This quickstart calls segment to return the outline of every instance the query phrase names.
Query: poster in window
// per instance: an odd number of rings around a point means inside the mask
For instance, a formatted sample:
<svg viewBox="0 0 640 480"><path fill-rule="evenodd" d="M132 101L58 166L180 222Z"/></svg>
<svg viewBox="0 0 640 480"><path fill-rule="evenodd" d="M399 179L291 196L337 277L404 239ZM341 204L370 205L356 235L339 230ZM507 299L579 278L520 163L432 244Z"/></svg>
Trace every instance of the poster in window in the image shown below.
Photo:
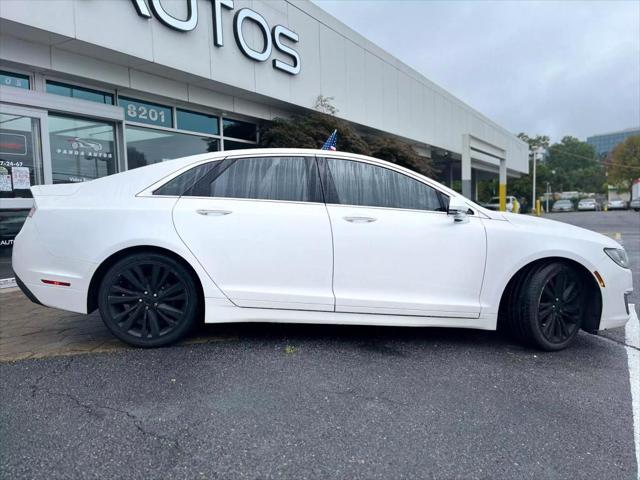
<svg viewBox="0 0 640 480"><path fill-rule="evenodd" d="M8 192L12 191L12 186L11 175L0 173L0 191L4 192Z"/></svg>
<svg viewBox="0 0 640 480"><path fill-rule="evenodd" d="M31 187L30 180L30 172L28 167L17 167L13 166L12 169L12 173L13 187L15 190L24 189L28 189Z"/></svg>

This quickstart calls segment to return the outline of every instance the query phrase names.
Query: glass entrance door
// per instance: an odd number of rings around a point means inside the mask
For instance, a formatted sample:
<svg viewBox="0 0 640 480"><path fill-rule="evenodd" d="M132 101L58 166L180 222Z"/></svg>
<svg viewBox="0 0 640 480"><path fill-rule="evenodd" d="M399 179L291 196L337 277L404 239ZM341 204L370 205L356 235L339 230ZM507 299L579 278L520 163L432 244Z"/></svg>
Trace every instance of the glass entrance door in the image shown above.
<svg viewBox="0 0 640 480"><path fill-rule="evenodd" d="M3 280L13 277L11 266L11 255L14 237L18 234L33 203L30 187L47 182L52 174L44 168L49 163L44 161L43 154L49 155L48 139L44 138L44 146L42 132L45 128L47 119L45 111L0 104L0 287Z"/></svg>

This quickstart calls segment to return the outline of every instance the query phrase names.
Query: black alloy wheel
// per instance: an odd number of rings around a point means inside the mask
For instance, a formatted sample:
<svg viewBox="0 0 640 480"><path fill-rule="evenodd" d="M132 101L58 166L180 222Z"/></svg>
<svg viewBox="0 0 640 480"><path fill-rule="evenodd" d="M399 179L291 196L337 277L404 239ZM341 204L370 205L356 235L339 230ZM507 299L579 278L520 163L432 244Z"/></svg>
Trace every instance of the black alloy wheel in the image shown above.
<svg viewBox="0 0 640 480"><path fill-rule="evenodd" d="M583 323L585 315L585 287L583 281L574 268L562 262L551 262L537 265L520 274L509 286L506 299L506 325L512 334L521 341L547 351L563 350L574 340Z"/></svg>
<svg viewBox="0 0 640 480"><path fill-rule="evenodd" d="M198 298L196 286L190 273L180 262L160 254L133 254L115 263L107 272L103 279L99 293L99 309L104 323L114 335L123 341L132 345L142 347L156 347L168 345L176 341L186 334L193 325L197 316Z"/></svg>
<svg viewBox="0 0 640 480"><path fill-rule="evenodd" d="M574 336L581 324L582 312L580 300L580 288L579 281L566 270L562 270L550 277L543 288L538 303L538 321L541 333L550 343L561 343Z"/></svg>

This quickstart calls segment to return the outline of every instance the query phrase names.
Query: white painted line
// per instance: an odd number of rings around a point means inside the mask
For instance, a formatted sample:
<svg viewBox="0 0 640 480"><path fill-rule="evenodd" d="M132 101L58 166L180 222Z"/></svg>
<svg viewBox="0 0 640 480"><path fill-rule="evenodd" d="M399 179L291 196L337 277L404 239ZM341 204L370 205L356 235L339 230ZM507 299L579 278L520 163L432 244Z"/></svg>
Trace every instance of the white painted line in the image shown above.
<svg viewBox="0 0 640 480"><path fill-rule="evenodd" d="M635 447L637 471L637 478L640 480L640 351L636 349L640 347L640 324L637 315L632 315L631 319L627 323L625 329L626 344L635 348L625 347L628 357L628 362L632 404L633 427ZM630 309L635 309L635 305L630 305Z"/></svg>

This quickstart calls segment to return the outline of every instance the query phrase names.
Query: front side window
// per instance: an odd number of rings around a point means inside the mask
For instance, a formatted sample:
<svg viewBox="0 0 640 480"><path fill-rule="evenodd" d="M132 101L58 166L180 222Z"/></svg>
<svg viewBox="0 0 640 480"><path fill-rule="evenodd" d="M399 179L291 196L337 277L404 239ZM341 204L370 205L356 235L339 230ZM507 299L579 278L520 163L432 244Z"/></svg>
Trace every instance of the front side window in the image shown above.
<svg viewBox="0 0 640 480"><path fill-rule="evenodd" d="M350 205L434 211L446 211L446 197L433 188L405 175L383 167L355 161L327 158L326 162L327 168L327 203Z"/></svg>
<svg viewBox="0 0 640 480"><path fill-rule="evenodd" d="M317 166L314 158L306 157L266 157L262 158L249 158L237 159L212 179L204 177L188 194L198 196L233 198L309 202L323 202L322 194Z"/></svg>

